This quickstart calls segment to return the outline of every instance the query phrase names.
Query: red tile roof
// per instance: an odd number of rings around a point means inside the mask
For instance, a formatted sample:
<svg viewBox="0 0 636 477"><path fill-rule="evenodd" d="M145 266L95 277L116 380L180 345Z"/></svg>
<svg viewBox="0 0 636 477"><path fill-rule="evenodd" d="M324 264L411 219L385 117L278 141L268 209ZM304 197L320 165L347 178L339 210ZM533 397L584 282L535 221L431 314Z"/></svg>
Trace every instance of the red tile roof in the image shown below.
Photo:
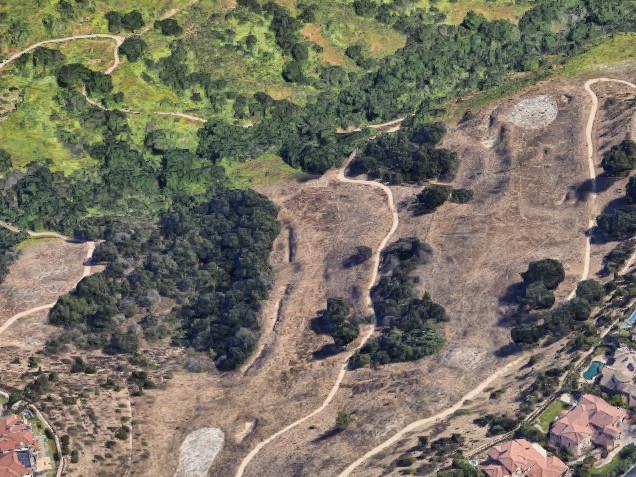
<svg viewBox="0 0 636 477"><path fill-rule="evenodd" d="M578 444L587 438L593 435L596 429L612 436L616 436L621 432L613 426L617 421L626 417L627 413L623 410L612 406L602 399L596 396L587 394L582 396L576 407L569 411L563 413L562 416L552 427L551 433L559 437L566 436L569 440Z"/></svg>
<svg viewBox="0 0 636 477"><path fill-rule="evenodd" d="M561 477L569 468L559 459L553 456L548 457L546 451L536 444L533 444L524 439L517 439L491 448L488 455L492 462L480 467L490 477L503 477L514 474L519 471L524 475L531 477Z"/></svg>
<svg viewBox="0 0 636 477"><path fill-rule="evenodd" d="M22 422L18 416L14 415L11 415L4 418L0 418L0 453L6 452L30 446L38 448L38 443L29 425Z"/></svg>
<svg viewBox="0 0 636 477"><path fill-rule="evenodd" d="M10 453L0 454L0 477L21 477L25 475L30 475L30 471L19 462L17 452L8 452Z"/></svg>

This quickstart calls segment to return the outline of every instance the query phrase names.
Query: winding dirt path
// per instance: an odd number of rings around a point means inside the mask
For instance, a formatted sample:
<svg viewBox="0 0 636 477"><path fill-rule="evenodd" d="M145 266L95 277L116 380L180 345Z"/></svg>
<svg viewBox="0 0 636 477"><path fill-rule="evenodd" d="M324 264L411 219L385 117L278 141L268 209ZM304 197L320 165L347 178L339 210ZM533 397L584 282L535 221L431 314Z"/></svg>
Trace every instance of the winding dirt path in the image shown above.
<svg viewBox="0 0 636 477"><path fill-rule="evenodd" d="M0 62L0 70L4 67L25 54L41 46L48 44L63 43L76 40L89 39L97 39L101 38L113 40L116 44L114 51L114 63L109 69L105 71L105 74L111 74L116 69L120 62L118 49L125 39L125 37L107 34L89 34L85 35L78 35L42 41L34 44L6 59Z"/></svg>
<svg viewBox="0 0 636 477"><path fill-rule="evenodd" d="M109 39L115 41L116 45L113 54L114 59L113 64L103 73L110 76L120 64L119 47L122 44L126 37L116 35L102 34L88 34L86 35L79 35L48 40L41 41L32 45L27 48L0 62L0 71L4 67L22 56L35 49L46 44L63 43L71 41L86 39ZM129 114L155 114L163 116L168 116L177 117L197 122L203 123L207 122L207 119L184 113L164 111L155 111L147 113L125 109L120 110ZM88 97L84 89L82 93L89 103L103 110L107 110L103 106ZM174 9L165 14L161 19L171 18L180 10ZM147 32L149 28L142 32Z"/></svg>
<svg viewBox="0 0 636 477"><path fill-rule="evenodd" d="M234 477L242 477L248 465L260 451L264 447L278 437L282 435L321 412L329 405L336 395L345 376L348 366L349 359L361 348L366 344L376 330L374 324L365 330L358 345L346 355L344 362L334 384L326 398L320 406L308 414L285 427L259 443L250 451L241 462ZM392 191L385 185L374 181L349 179L344 175L349 164L355 157L357 151L354 151L343 166L337 172L336 179L340 182L364 185L382 190L386 195L388 205L392 213L392 225L390 230L381 242L372 258L372 268L373 272L368 283L368 292L365 300L367 308L373 313L371 290L378 276L380 257L381 253L397 229L399 222L399 217L394 202Z"/></svg>
<svg viewBox="0 0 636 477"><path fill-rule="evenodd" d="M586 130L587 154L590 180L592 180L591 209L591 215L589 225L590 231L596 224L596 218L597 212L596 208L597 202L596 169L594 160L595 150L593 138L594 125L598 111L599 105L599 101L596 93L592 90L592 86L597 83L608 82L622 84L630 87L636 89L636 84L623 80L607 78L595 78L587 81L584 86L586 91L592 100L592 106L588 120ZM581 281L585 280L589 277L589 273L591 256L591 236L589 233L586 239L584 264ZM621 274L626 272L633 263L636 258L636 252L630 258L621 272ZM576 289L571 292L567 299L573 299L576 295Z"/></svg>
<svg viewBox="0 0 636 477"><path fill-rule="evenodd" d="M459 409L466 400L470 400L485 389L490 383L503 376L512 368L524 360L525 356L510 363L500 370L490 376L476 388L471 391L451 407L433 416L416 421L410 424L379 445L371 449L341 472L337 477L349 477L353 471L367 460L399 441L407 434L419 428L450 416L454 412ZM621 80L605 78L590 79L585 84L585 89L592 98L592 107L586 128L587 156L590 178L593 184L591 202L591 217L589 225L591 229L595 225L596 205L597 196L596 191L596 170L594 160L593 128L598 110L599 103L598 98L591 88L592 85L601 82L612 82L624 84L636 89L636 84ZM588 234L586 242L584 264L581 281L586 280L589 275L591 252L591 238ZM573 298L576 294L576 288L568 298ZM636 253L629 261L633 261L636 257ZM605 332L609 332L609 327Z"/></svg>

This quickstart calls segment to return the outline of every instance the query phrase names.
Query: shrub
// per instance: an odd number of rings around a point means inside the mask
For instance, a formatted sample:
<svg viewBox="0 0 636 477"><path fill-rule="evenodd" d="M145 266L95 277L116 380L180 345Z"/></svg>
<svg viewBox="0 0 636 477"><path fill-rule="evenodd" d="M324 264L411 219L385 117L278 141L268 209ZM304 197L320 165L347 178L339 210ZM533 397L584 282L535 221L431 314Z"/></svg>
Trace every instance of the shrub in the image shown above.
<svg viewBox="0 0 636 477"><path fill-rule="evenodd" d="M355 415L346 411L338 411L336 418L336 427L339 431L343 431L347 429L353 425L357 419Z"/></svg>
<svg viewBox="0 0 636 477"><path fill-rule="evenodd" d="M450 201L452 202L461 204L469 202L473 199L474 195L474 191L470 189L454 189L451 194Z"/></svg>

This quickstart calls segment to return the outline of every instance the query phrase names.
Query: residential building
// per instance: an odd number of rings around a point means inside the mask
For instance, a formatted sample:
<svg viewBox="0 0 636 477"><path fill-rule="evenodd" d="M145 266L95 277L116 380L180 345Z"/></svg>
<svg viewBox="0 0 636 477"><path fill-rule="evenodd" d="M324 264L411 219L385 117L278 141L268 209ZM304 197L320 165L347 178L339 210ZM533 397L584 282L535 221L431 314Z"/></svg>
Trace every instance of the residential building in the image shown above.
<svg viewBox="0 0 636 477"><path fill-rule="evenodd" d="M636 386L634 383L634 377L636 373L636 352L622 346L615 352L613 365L606 365L603 369L599 383L602 387L611 391L617 392L624 396L629 405L636 405Z"/></svg>
<svg viewBox="0 0 636 477"><path fill-rule="evenodd" d="M34 477L36 460L39 448L38 442L35 438L32 428L17 415L10 415L0 419L0 477Z"/></svg>
<svg viewBox="0 0 636 477"><path fill-rule="evenodd" d="M612 450L617 446L625 431L623 423L627 416L627 412L611 405L597 396L587 394L582 396L578 404L570 410L562 412L552 427L549 438L550 445L570 452L573 456L578 457L585 454L595 446L601 447L608 450Z"/></svg>
<svg viewBox="0 0 636 477"><path fill-rule="evenodd" d="M480 469L490 477L561 477L568 471L568 467L557 457L548 455L545 449L524 439L517 439L501 444L490 449L487 460L480 465Z"/></svg>

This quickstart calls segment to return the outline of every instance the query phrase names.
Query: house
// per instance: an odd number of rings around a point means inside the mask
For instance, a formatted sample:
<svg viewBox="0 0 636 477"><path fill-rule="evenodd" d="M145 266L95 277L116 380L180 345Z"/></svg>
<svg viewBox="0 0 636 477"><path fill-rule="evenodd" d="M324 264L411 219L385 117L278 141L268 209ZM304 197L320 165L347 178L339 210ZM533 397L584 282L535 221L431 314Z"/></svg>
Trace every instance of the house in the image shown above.
<svg viewBox="0 0 636 477"><path fill-rule="evenodd" d="M602 399L596 396L587 394L582 396L578 404L573 408L562 413L552 427L549 438L550 445L568 451L576 457L583 455L596 446L609 450L615 449L623 435L623 422L627 416L627 411L612 406Z"/></svg>
<svg viewBox="0 0 636 477"><path fill-rule="evenodd" d="M480 465L480 469L490 477L520 477L524 476L533 477L561 477L568 471L568 467L559 459L553 456L548 456L545 449L524 439L517 439L501 444L490 449L487 460Z"/></svg>
<svg viewBox="0 0 636 477"><path fill-rule="evenodd" d="M636 386L633 380L636 373L636 353L630 349L622 347L615 351L614 362L612 365L606 365L603 369L599 384L604 388L614 392L617 392L624 396L629 405L636 405Z"/></svg>
<svg viewBox="0 0 636 477"><path fill-rule="evenodd" d="M32 477L34 473L36 458L38 454L39 445L30 426L26 423L17 415L10 415L0 419L0 477Z"/></svg>

